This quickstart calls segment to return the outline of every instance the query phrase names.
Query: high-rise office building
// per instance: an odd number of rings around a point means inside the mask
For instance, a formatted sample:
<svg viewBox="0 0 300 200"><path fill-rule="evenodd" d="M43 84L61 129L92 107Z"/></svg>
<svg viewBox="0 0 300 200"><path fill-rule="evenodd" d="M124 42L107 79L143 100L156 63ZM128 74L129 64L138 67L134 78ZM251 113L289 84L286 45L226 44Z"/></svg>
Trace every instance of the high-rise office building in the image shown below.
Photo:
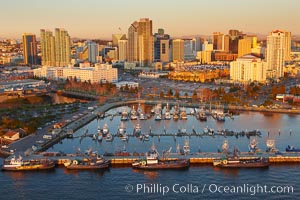
<svg viewBox="0 0 300 200"><path fill-rule="evenodd" d="M88 61L92 63L94 63L98 62L99 51L98 44L94 42L90 41L86 41L85 49L86 48L88 52Z"/></svg>
<svg viewBox="0 0 300 200"><path fill-rule="evenodd" d="M42 60L42 65L57 66L66 66L70 63L71 57L71 44L70 37L68 34L68 32L63 29L56 28L55 31L55 37L54 37L52 32L47 30L41 29L41 38Z"/></svg>
<svg viewBox="0 0 300 200"><path fill-rule="evenodd" d="M169 43L170 37L168 34L164 34L164 29L158 29L158 33L155 33L154 36L154 61L169 62L169 50L170 46Z"/></svg>
<svg viewBox="0 0 300 200"><path fill-rule="evenodd" d="M229 35L225 35L219 32L214 32L213 35L213 40L214 50L226 52L229 52L229 41L230 43L229 39L230 39Z"/></svg>
<svg viewBox="0 0 300 200"><path fill-rule="evenodd" d="M139 22L135 21L136 22L132 23L128 30L128 61L131 62L138 62L140 66L146 66L152 64L153 60L153 56L154 52L153 47L154 39L153 41L152 24L152 20L151 20L147 18L141 18Z"/></svg>
<svg viewBox="0 0 300 200"><path fill-rule="evenodd" d="M238 42L238 57L242 57L244 55L251 53L252 40L248 39L240 39Z"/></svg>
<svg viewBox="0 0 300 200"><path fill-rule="evenodd" d="M24 33L23 36L23 50L24 60L24 64L32 65L36 65L38 64L37 47L36 36L33 34L28 33Z"/></svg>
<svg viewBox="0 0 300 200"><path fill-rule="evenodd" d="M128 62L137 62L138 60L138 27L139 23L136 21L130 25L130 26L128 30Z"/></svg>
<svg viewBox="0 0 300 200"><path fill-rule="evenodd" d="M172 41L172 48L173 58L173 62L180 62L184 61L184 40L180 39L176 39Z"/></svg>
<svg viewBox="0 0 300 200"><path fill-rule="evenodd" d="M288 60L290 59L291 43L291 33L289 32L278 30L276 30L271 32L267 38L267 73L268 77L273 78L278 78L283 77L284 74L283 69L284 65L284 61Z"/></svg>
<svg viewBox="0 0 300 200"><path fill-rule="evenodd" d="M119 61L127 61L128 53L127 55L128 49L128 40L120 40L118 41L118 45L119 49L118 47L119 53L118 51L119 55Z"/></svg>

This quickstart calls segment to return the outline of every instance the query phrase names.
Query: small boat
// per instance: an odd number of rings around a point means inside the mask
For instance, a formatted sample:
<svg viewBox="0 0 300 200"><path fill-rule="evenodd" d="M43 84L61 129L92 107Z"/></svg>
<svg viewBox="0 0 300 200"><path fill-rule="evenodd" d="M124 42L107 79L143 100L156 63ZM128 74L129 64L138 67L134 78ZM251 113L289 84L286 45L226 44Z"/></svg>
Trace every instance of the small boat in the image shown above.
<svg viewBox="0 0 300 200"><path fill-rule="evenodd" d="M195 114L195 111L192 107L190 110L190 114L193 115Z"/></svg>
<svg viewBox="0 0 300 200"><path fill-rule="evenodd" d="M218 159L213 160L213 166L217 167L226 168L260 168L269 167L270 163L268 158L258 157L239 157L238 152L238 151L235 147L234 151L233 156L227 156L226 158Z"/></svg>
<svg viewBox="0 0 300 200"><path fill-rule="evenodd" d="M125 110L123 110L121 116L121 121L127 121L128 119L128 112Z"/></svg>
<svg viewBox="0 0 300 200"><path fill-rule="evenodd" d="M186 120L187 118L187 114L185 108L182 108L180 112L180 119L182 120Z"/></svg>
<svg viewBox="0 0 300 200"><path fill-rule="evenodd" d="M103 136L105 136L109 133L109 129L107 124L104 124L102 131Z"/></svg>
<svg viewBox="0 0 300 200"><path fill-rule="evenodd" d="M266 143L267 147L266 152L270 153L274 153L278 152L278 150L275 146L275 140L272 140L270 139L266 141Z"/></svg>
<svg viewBox="0 0 300 200"><path fill-rule="evenodd" d="M257 142L255 139L252 139L249 145L249 153L256 153L260 151L258 147L257 146L258 143Z"/></svg>
<svg viewBox="0 0 300 200"><path fill-rule="evenodd" d="M105 138L105 141L108 142L112 142L113 141L113 137L112 134L108 133Z"/></svg>
<svg viewBox="0 0 300 200"><path fill-rule="evenodd" d="M137 120L137 114L135 110L134 105L130 112L130 119L133 120Z"/></svg>
<svg viewBox="0 0 300 200"><path fill-rule="evenodd" d="M198 112L198 117L200 121L207 121L207 117L204 110Z"/></svg>
<svg viewBox="0 0 300 200"><path fill-rule="evenodd" d="M147 117L144 113L140 113L139 118L141 120L146 120L147 118Z"/></svg>
<svg viewBox="0 0 300 200"><path fill-rule="evenodd" d="M66 162L64 164L65 167L70 170L86 170L99 169L108 168L110 165L110 160L106 160L102 157L98 155L94 155L86 158L80 159L76 159L72 160L70 159Z"/></svg>
<svg viewBox="0 0 300 200"><path fill-rule="evenodd" d="M145 159L139 159L132 163L132 167L137 169L150 170L169 169L181 169L188 168L190 163L188 159L166 159L168 158L163 159L159 159L159 154L156 149L154 145L152 145L152 147L150 151L147 154Z"/></svg>
<svg viewBox="0 0 300 200"><path fill-rule="evenodd" d="M170 120L171 119L171 115L169 111L166 111L164 117L165 120Z"/></svg>
<svg viewBox="0 0 300 200"><path fill-rule="evenodd" d="M155 116L155 121L160 121L162 118L160 113L156 113Z"/></svg>
<svg viewBox="0 0 300 200"><path fill-rule="evenodd" d="M49 159L37 159L23 160L22 156L19 156L17 159L14 155L12 158L4 160L3 167L2 165L2 170L9 171L21 171L38 170L42 170L53 169L55 166L55 162Z"/></svg>
<svg viewBox="0 0 300 200"><path fill-rule="evenodd" d="M173 119L176 120L180 119L179 118L178 114L176 113L173 114Z"/></svg>
<svg viewBox="0 0 300 200"><path fill-rule="evenodd" d="M136 124L133 131L133 135L136 136L140 136L142 132L140 124Z"/></svg>
<svg viewBox="0 0 300 200"><path fill-rule="evenodd" d="M288 145L287 149L286 147L286 152L300 152L300 149L298 148L293 147L295 146Z"/></svg>
<svg viewBox="0 0 300 200"><path fill-rule="evenodd" d="M185 155L189 154L190 152L189 142L188 138L186 138L184 143L183 150Z"/></svg>
<svg viewBox="0 0 300 200"><path fill-rule="evenodd" d="M119 136L121 136L126 133L126 128L124 123L121 123L119 126L117 134Z"/></svg>

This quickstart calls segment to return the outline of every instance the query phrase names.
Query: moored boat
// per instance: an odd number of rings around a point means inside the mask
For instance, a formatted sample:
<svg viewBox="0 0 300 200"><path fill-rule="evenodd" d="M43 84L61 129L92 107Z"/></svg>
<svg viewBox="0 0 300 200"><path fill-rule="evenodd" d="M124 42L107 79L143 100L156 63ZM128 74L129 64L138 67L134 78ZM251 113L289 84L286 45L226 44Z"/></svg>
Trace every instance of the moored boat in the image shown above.
<svg viewBox="0 0 300 200"><path fill-rule="evenodd" d="M298 148L293 147L295 146L288 145L287 149L286 147L286 152L300 152L300 149Z"/></svg>
<svg viewBox="0 0 300 200"><path fill-rule="evenodd" d="M228 156L225 158L217 159L213 160L213 164L215 167L228 168L260 168L269 167L270 163L268 158L258 157L240 157L238 154L238 153L237 149L234 149L234 151L233 156Z"/></svg>
<svg viewBox="0 0 300 200"><path fill-rule="evenodd" d="M3 167L2 165L2 170L9 171L19 171L38 170L42 170L53 169L55 166L55 164L53 160L42 158L44 159L37 159L23 160L23 159L20 155L17 159L14 155L12 158L4 160Z"/></svg>
<svg viewBox="0 0 300 200"><path fill-rule="evenodd" d="M172 159L159 159L159 154L156 149L154 145L153 145L151 149L147 154L145 159L136 160L133 164L132 162L132 167L137 169L150 170L169 169L181 169L188 168L190 163L188 159L178 159L180 158Z"/></svg>
<svg viewBox="0 0 300 200"><path fill-rule="evenodd" d="M91 156L87 158L77 159L71 160L70 158L66 163L65 161L64 165L67 169L74 170L84 170L95 169L99 169L108 168L110 164L110 160L106 160L102 157L98 155L91 155Z"/></svg>

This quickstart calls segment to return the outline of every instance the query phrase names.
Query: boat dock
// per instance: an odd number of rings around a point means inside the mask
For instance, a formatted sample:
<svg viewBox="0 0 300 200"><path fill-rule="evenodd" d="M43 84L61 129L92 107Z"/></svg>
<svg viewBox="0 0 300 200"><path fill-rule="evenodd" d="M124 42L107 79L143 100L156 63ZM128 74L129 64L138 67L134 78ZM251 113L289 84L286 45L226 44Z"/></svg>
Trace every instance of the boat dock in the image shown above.
<svg viewBox="0 0 300 200"><path fill-rule="evenodd" d="M270 164L285 164L290 163L290 164L294 163L295 164L299 164L300 162L300 156L284 156L280 157L274 156L270 156L269 159ZM111 160L111 165L114 166L127 165L131 165L136 159L140 159L140 157L118 157L120 158L113 157L115 158L107 159ZM191 157L190 159L189 157L190 163L190 164L195 165L199 165L203 164L205 165L210 164L212 165L213 164L213 160L217 158L215 157ZM65 158L59 158L54 161L59 165L61 165L69 159ZM246 157L249 158L255 158L253 157ZM168 158L171 159L175 159L173 158Z"/></svg>

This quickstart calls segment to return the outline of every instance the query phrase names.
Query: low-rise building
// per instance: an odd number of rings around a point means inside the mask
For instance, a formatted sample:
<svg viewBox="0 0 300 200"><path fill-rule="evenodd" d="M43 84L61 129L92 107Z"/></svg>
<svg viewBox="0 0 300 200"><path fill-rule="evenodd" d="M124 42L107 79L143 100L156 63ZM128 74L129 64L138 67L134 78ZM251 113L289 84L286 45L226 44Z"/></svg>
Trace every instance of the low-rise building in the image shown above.
<svg viewBox="0 0 300 200"><path fill-rule="evenodd" d="M266 80L266 75L267 63L261 60L261 58L255 56L250 54L247 54L230 63L230 79L234 81L245 82L253 82L251 81L265 82Z"/></svg>
<svg viewBox="0 0 300 200"><path fill-rule="evenodd" d="M81 65L80 67L50 67L44 66L40 68L34 70L34 76L40 77L44 77L48 79L56 79L54 80L63 79L69 79L73 78L74 80L75 76L77 80L84 81L89 81L92 83L98 83L101 81L113 82L117 82L118 80L118 70L117 68L113 68L112 65L108 64L102 64L98 63L93 67L89 67L85 65Z"/></svg>

